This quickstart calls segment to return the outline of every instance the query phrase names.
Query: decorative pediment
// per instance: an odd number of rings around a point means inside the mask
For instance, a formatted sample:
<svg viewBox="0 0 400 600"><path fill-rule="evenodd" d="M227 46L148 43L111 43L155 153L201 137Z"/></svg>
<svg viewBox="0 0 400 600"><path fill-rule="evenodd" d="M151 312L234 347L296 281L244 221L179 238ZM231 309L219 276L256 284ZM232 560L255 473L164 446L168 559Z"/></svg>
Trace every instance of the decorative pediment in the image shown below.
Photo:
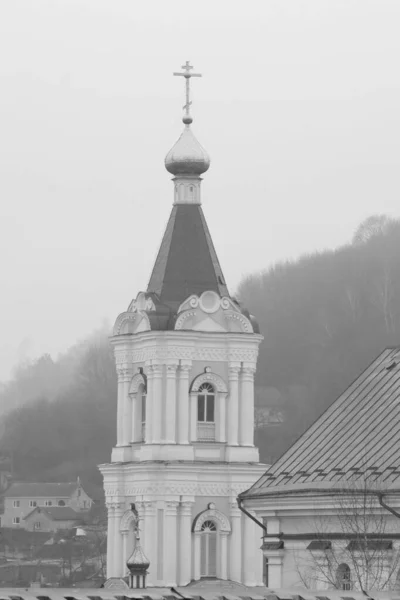
<svg viewBox="0 0 400 600"><path fill-rule="evenodd" d="M149 312L155 311L156 307L153 300L150 295L149 295L144 292L139 292L138 296L131 302L128 308L128 312L144 311Z"/></svg>
<svg viewBox="0 0 400 600"><path fill-rule="evenodd" d="M186 299L180 306L178 310L178 314L190 309L199 308L205 313L211 314L216 312L222 308L224 310L232 310L240 314L240 310L236 304L228 297L220 297L215 291L206 291L201 294L201 296L193 295Z"/></svg>
<svg viewBox="0 0 400 600"><path fill-rule="evenodd" d="M240 310L238 306L228 297L220 297L215 291L207 291L202 293L200 297L193 295L188 298L178 309L178 317L175 324L175 330L186 330L210 332L243 333L255 333L251 322Z"/></svg>
<svg viewBox="0 0 400 600"><path fill-rule="evenodd" d="M142 311L132 312L128 311L120 314L117 319L115 323L113 331L113 335L132 334L151 330L150 322L148 317L146 313Z"/></svg>

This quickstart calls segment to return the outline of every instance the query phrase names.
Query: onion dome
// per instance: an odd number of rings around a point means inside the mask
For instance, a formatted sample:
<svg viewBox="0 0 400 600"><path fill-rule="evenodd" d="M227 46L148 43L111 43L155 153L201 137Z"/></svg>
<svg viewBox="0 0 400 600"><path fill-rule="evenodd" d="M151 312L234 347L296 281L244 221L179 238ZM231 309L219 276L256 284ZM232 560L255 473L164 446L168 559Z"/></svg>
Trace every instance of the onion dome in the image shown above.
<svg viewBox="0 0 400 600"><path fill-rule="evenodd" d="M134 574L142 572L144 573L149 568L150 564L149 560L145 555L140 544L139 536L136 539L136 544L133 553L127 561L127 566L130 572Z"/></svg>
<svg viewBox="0 0 400 600"><path fill-rule="evenodd" d="M210 159L208 154L195 137L190 127L191 117L184 117L185 129L178 140L165 158L165 167L170 173L176 176L199 176L207 171L210 165Z"/></svg>

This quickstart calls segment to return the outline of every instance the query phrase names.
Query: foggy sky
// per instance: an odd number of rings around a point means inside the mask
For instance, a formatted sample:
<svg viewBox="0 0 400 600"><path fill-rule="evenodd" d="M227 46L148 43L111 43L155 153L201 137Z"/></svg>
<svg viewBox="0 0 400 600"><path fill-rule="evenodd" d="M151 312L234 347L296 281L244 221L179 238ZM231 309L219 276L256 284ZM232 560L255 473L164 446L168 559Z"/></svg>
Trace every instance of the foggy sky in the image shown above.
<svg viewBox="0 0 400 600"><path fill-rule="evenodd" d="M182 131L183 79L171 76L188 59L204 77L193 81L193 131L211 156L211 167L202 184L203 207L228 285L233 293L243 274L319 249L332 248L349 241L359 222L374 212L400 217L400 69L400 3L396 0L249 0L156 1L112 0L1 0L0 7L0 278L0 378L7 378L16 361L50 351L54 357L107 320L110 324L147 283L173 201L173 187L162 160Z"/></svg>

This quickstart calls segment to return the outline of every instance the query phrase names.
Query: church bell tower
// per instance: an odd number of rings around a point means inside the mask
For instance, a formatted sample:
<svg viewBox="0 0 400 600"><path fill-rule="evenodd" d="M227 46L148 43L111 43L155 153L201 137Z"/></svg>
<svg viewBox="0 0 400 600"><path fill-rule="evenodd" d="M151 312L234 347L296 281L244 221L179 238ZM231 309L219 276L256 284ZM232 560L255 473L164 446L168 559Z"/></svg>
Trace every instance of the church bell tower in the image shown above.
<svg viewBox="0 0 400 600"><path fill-rule="evenodd" d="M147 586L183 586L207 576L250 585L262 585L262 561L260 529L238 509L236 498L263 474L266 465L260 465L258 450L254 445L254 376L261 337L256 321L229 293L201 206L201 177L209 168L210 158L193 133L191 127L189 88L191 77L200 77L187 62L182 68L186 87L184 131L165 159L166 170L173 175L174 199L172 210L146 292L141 292L117 318L112 337L118 377L117 442L112 452L111 463L99 467L103 475L108 521L107 577L125 577L128 571L126 563L135 546L133 503L140 519L141 544L150 563Z"/></svg>

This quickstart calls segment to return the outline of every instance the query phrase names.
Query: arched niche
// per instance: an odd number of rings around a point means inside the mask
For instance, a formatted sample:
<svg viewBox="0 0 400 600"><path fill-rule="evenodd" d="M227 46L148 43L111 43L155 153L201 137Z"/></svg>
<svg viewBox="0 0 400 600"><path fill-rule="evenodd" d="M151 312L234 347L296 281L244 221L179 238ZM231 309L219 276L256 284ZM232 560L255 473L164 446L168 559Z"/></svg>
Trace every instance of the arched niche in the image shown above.
<svg viewBox="0 0 400 600"><path fill-rule="evenodd" d="M133 395L138 393L140 387L142 387L142 389L146 390L147 384L147 378L145 374L141 373L136 373L133 377L130 383L129 391L129 395Z"/></svg>
<svg viewBox="0 0 400 600"><path fill-rule="evenodd" d="M120 532L128 532L134 529L134 524L136 523L137 519L137 518L134 513L131 509L127 509L129 510L126 510L121 519L120 524Z"/></svg>

